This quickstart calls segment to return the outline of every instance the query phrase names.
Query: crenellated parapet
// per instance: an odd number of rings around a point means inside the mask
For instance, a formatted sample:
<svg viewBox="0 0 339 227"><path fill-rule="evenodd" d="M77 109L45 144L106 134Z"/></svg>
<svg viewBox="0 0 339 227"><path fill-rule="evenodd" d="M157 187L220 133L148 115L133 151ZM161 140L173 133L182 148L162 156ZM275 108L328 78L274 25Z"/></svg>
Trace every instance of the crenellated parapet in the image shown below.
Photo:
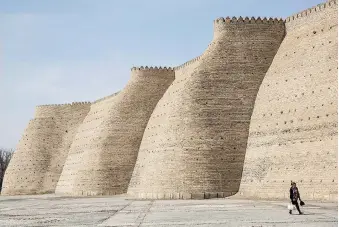
<svg viewBox="0 0 339 227"><path fill-rule="evenodd" d="M60 104L56 104L42 105L36 106L35 113L35 118L54 117L63 117L74 111L74 108L78 109L79 108L89 108L91 104L91 102L71 102L73 103Z"/></svg>
<svg viewBox="0 0 339 227"><path fill-rule="evenodd" d="M85 102L72 102L71 105L89 105L92 103L88 101Z"/></svg>
<svg viewBox="0 0 339 227"><path fill-rule="evenodd" d="M70 104L66 103L68 104L49 104L39 105L35 107L38 108L42 108L55 107L59 107L63 106L72 105Z"/></svg>
<svg viewBox="0 0 339 227"><path fill-rule="evenodd" d="M163 95L174 79L174 70L170 67L147 67L133 67L131 70L131 77L123 89L116 95L109 96L106 100L91 106L91 110L84 120L78 131L74 141L68 153L68 157L59 180L56 192L61 194L86 195L111 195L125 193L134 167L140 143L146 126L153 111L159 100Z"/></svg>
<svg viewBox="0 0 339 227"><path fill-rule="evenodd" d="M131 70L131 72L132 78L141 77L146 77L145 79L147 79L147 77L152 77L164 78L173 77L174 79L174 69L171 67L154 67L142 66L140 67L133 67Z"/></svg>
<svg viewBox="0 0 339 227"><path fill-rule="evenodd" d="M249 17L228 17L224 18L219 18L214 21L214 40L221 36L229 40L239 41L248 39L249 34L255 33L263 31L267 31L268 28L271 32L280 34L282 30L285 30L285 23L283 19L279 18L269 18L263 17L265 18L257 17L258 18L253 17L249 18ZM233 34L239 34L236 36Z"/></svg>
<svg viewBox="0 0 339 227"><path fill-rule="evenodd" d="M212 45L213 45L213 42L211 42L211 44L210 42L204 52L200 55L180 65L175 67L174 68L175 71L181 70L188 66L190 66L190 65L199 61L203 58L204 54L205 52L206 54L206 50Z"/></svg>
<svg viewBox="0 0 339 227"><path fill-rule="evenodd" d="M185 67L186 67L191 64L200 60L202 56L202 55L199 56L194 58L188 61L183 64L180 65L176 67L174 67L175 70L179 70Z"/></svg>
<svg viewBox="0 0 339 227"><path fill-rule="evenodd" d="M338 200L338 174L337 169L338 163L337 122L337 106L338 98L337 94L338 64L338 38L337 1L330 0L323 3L295 14L286 19L286 35L266 74L257 94L250 125L249 134L239 194L242 198L285 199L289 197L285 189L292 180L303 186L303 198L309 200ZM308 163L304 165L300 163Z"/></svg>
<svg viewBox="0 0 339 227"><path fill-rule="evenodd" d="M121 92L119 91L117 92L116 92L112 94L96 100L92 102L92 104L96 104L100 102L104 101L115 96Z"/></svg>
<svg viewBox="0 0 339 227"><path fill-rule="evenodd" d="M38 108L44 108L53 107L51 108L56 107L62 107L74 105L89 105L92 103L88 101L85 102L76 102L61 104L51 104L39 105L35 107Z"/></svg>
<svg viewBox="0 0 339 227"><path fill-rule="evenodd" d="M161 67L154 66L156 67L150 66L152 67L144 66L146 67L142 66L140 67L133 67L132 66L131 71L171 71L175 70L171 67L162 67L160 66Z"/></svg>
<svg viewBox="0 0 339 227"><path fill-rule="evenodd" d="M91 102L40 105L36 107L34 118L29 121L6 172L2 193L7 195L41 193L60 193L72 195L112 195L126 193L144 199L198 199L224 197L237 194L250 198L286 199L286 187L291 179L301 182L306 199L337 200L337 83L337 0L328 0L323 3L283 19L263 17L220 17L213 21L213 38L205 50L198 56L176 67L142 66L131 68L131 77L125 87L119 91ZM301 165L301 160L309 165Z"/></svg>
<svg viewBox="0 0 339 227"><path fill-rule="evenodd" d="M283 24L284 22L284 20L280 18L268 18L264 17L264 18L259 17L255 18L256 17L250 17L252 18L246 17L244 18L240 16L241 17L227 17L225 18L221 17L214 20L214 23L221 24L221 23L226 24L245 24L243 23L252 24Z"/></svg>
<svg viewBox="0 0 339 227"><path fill-rule="evenodd" d="M328 8L336 7L337 3L338 5L338 0L330 0L324 3L319 4L313 7L302 11L286 18L285 20L287 24L288 23L297 20L301 19L299 18L304 18L319 12L323 11Z"/></svg>

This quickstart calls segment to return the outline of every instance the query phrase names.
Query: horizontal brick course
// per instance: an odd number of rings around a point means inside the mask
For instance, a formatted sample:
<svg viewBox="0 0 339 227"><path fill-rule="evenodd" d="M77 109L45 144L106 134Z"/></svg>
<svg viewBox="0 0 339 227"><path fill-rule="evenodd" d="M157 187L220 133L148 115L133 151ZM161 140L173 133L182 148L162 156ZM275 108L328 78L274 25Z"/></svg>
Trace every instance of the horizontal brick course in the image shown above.
<svg viewBox="0 0 339 227"><path fill-rule="evenodd" d="M289 199L288 189L291 180L298 182L303 198L313 200L337 200L337 0L330 0L285 19L234 17L219 18L214 21L213 39L201 55L176 67L131 67L131 79L121 91L93 102L76 102L69 104L43 105L36 107L35 116L27 126L6 172L2 194L6 195L54 192L62 194L89 196L127 193L141 199L204 199L234 196L244 198Z"/></svg>
<svg viewBox="0 0 339 227"><path fill-rule="evenodd" d="M52 105L37 106L35 113L35 118L31 120L26 128L7 169L4 180L2 192L3 195L28 194L53 193L60 176L63 166L68 154L68 151L78 127L89 111L90 103L72 103L74 104Z"/></svg>
<svg viewBox="0 0 339 227"><path fill-rule="evenodd" d="M243 163L251 114L257 92L263 78L284 37L285 31L284 22L280 23L215 23L214 39L203 54L196 61L192 61L184 67L179 67L176 71L176 78L159 102L148 123L140 147L137 161L128 190L128 194L148 198L147 191L152 195L174 194L178 193L184 195L178 197L185 199L195 199L204 198L206 194L216 194L223 191L223 196L229 196L237 192L240 182Z"/></svg>
<svg viewBox="0 0 339 227"><path fill-rule="evenodd" d="M71 147L67 161L57 186L56 193L60 194L81 195L109 195L120 194L126 192L135 163L140 143L144 129L155 106L174 78L174 70L165 68L142 67L131 69L131 78L125 88L117 94L92 105L91 109L80 128Z"/></svg>
<svg viewBox="0 0 339 227"><path fill-rule="evenodd" d="M337 44L337 8L336 1L329 1L310 10L303 11L298 17L288 19L286 24L287 34L272 64L265 77L258 93L251 121L248 144L239 196L245 198L289 198L288 192L291 180L297 182L302 198L306 200L337 200L337 125Z"/></svg>

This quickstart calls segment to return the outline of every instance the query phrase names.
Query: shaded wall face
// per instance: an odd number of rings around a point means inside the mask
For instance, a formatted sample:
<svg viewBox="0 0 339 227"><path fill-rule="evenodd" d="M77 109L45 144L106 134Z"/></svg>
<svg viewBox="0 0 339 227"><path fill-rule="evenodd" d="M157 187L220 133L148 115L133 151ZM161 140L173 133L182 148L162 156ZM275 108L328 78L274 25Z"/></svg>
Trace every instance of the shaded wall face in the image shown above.
<svg viewBox="0 0 339 227"><path fill-rule="evenodd" d="M154 108L168 87L174 79L174 71L165 69L132 69L132 76L125 88L108 103L98 108L92 108L89 115L86 118L71 148L70 155L68 159L57 187L56 193L78 195L97 195L118 194L125 193L134 167L141 139L150 116Z"/></svg>
<svg viewBox="0 0 339 227"><path fill-rule="evenodd" d="M330 1L315 9L305 11L300 14L301 18L288 18L286 25L287 34L260 88L251 120L250 131L243 174L239 196L254 198L289 198L290 181L296 181L303 199L337 200L337 47L337 5Z"/></svg>
<svg viewBox="0 0 339 227"><path fill-rule="evenodd" d="M31 120L26 129L19 143L10 163L5 175L4 186L2 194L25 194L48 193L54 192L56 184L58 180L69 149L69 145L73 139L74 134L79 124L87 113L90 105L61 105L41 106L36 108L35 119Z"/></svg>
<svg viewBox="0 0 339 227"><path fill-rule="evenodd" d="M284 25L281 21L271 24L262 22L242 23L235 22L231 23L223 21L215 22L215 32L213 41L198 62L194 62L190 69L186 71L180 69L179 73L184 72L184 76L176 76L176 79L159 102L150 119L145 131L140 148L136 165L129 188L128 193L143 198L192 198L214 196L226 196L236 192L239 186L247 139L249 123L256 94L262 80L284 36Z"/></svg>

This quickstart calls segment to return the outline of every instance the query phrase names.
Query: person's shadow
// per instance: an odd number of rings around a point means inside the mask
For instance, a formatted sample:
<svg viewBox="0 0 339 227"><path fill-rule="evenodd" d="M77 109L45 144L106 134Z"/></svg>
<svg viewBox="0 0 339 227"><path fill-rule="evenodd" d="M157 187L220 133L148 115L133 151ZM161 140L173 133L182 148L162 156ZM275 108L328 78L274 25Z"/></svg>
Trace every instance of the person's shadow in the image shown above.
<svg viewBox="0 0 339 227"><path fill-rule="evenodd" d="M306 215L322 215L326 213L304 213L301 215L299 213L293 213L290 215L300 215L301 216Z"/></svg>

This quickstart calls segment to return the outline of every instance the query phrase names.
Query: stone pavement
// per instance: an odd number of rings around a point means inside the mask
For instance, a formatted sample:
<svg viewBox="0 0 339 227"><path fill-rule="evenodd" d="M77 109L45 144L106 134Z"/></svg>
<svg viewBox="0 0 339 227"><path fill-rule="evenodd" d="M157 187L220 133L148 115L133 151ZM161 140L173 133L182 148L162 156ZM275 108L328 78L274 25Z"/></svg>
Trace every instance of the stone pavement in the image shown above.
<svg viewBox="0 0 339 227"><path fill-rule="evenodd" d="M97 197L62 197L54 195L38 195L36 196L0 196L0 226L8 227L13 226L69 226L73 227L88 226L152 226L160 227L185 226L196 226L200 227L215 226L219 227L224 226L247 226L251 227L268 226L284 227L289 226L312 226L317 227L338 226L338 214L337 203L328 203L312 202L304 201L308 204L302 208L306 215L296 215L297 211L294 211L295 215L288 215L287 201L262 201L227 199L195 200L158 200L154 201L148 200L141 201L130 199L125 196Z"/></svg>

